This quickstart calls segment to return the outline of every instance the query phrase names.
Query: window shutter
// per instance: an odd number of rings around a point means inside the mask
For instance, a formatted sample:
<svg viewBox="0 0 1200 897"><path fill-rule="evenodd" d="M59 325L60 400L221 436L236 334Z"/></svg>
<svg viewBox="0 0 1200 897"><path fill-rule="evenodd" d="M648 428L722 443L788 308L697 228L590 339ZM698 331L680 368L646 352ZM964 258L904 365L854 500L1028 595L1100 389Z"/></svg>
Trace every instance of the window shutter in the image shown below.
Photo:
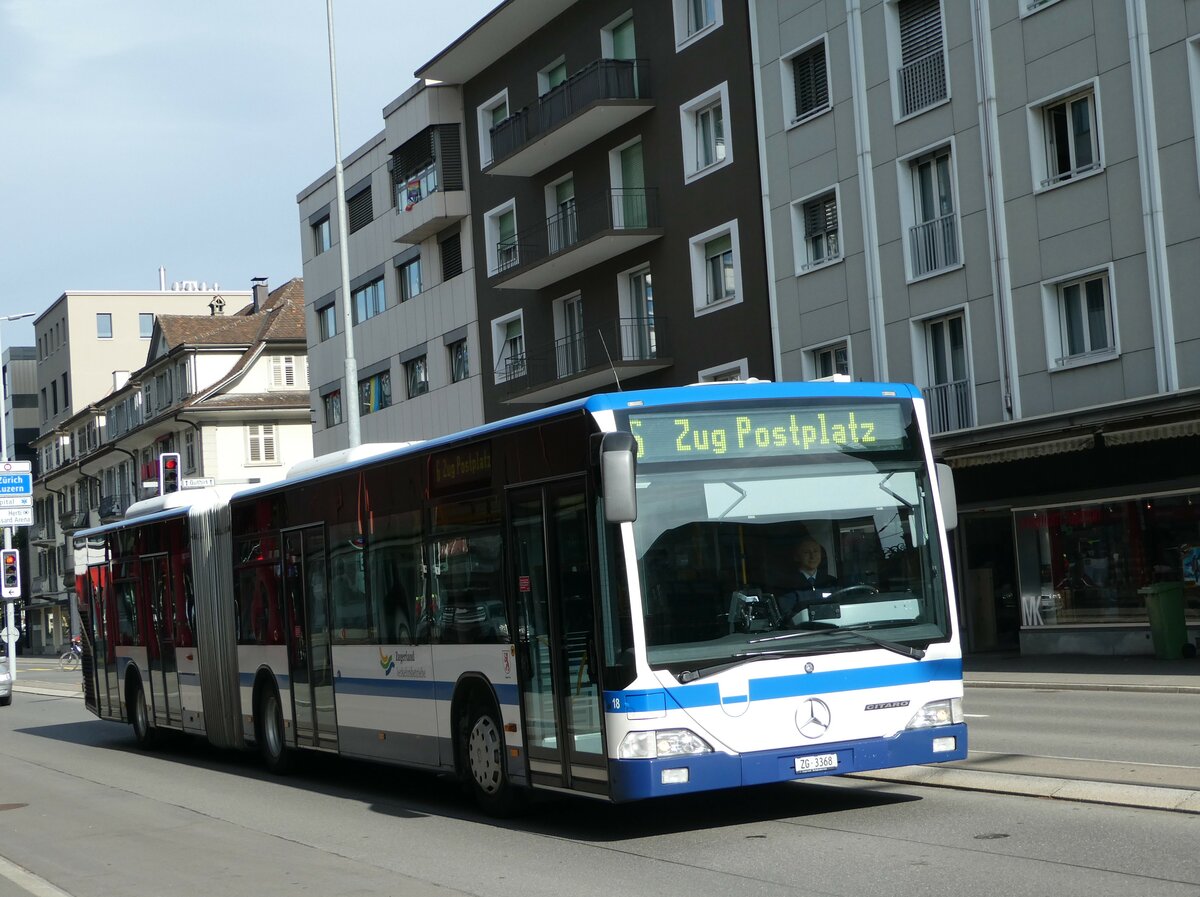
<svg viewBox="0 0 1200 897"><path fill-rule="evenodd" d="M795 96L795 109L797 118L816 110L826 107L829 103L824 41L797 57L792 61Z"/></svg>
<svg viewBox="0 0 1200 897"><path fill-rule="evenodd" d="M440 250L443 282L462 274L462 265L461 242L460 234L455 234L440 242Z"/></svg>
<svg viewBox="0 0 1200 897"><path fill-rule="evenodd" d="M804 204L805 233L808 238L821 233L836 232L838 228L837 203L835 194L830 193Z"/></svg>
<svg viewBox="0 0 1200 897"><path fill-rule="evenodd" d="M269 462L274 462L276 458L275 433L273 424L262 426L262 460Z"/></svg>
<svg viewBox="0 0 1200 897"><path fill-rule="evenodd" d="M445 190L462 190L464 186L462 170L462 156L459 124L434 125L436 133L435 151L439 162L440 180Z"/></svg>
<svg viewBox="0 0 1200 897"><path fill-rule="evenodd" d="M904 0L899 7L900 36L902 60L902 65L907 65L914 61L942 50L942 26L939 0Z"/></svg>
<svg viewBox="0 0 1200 897"><path fill-rule="evenodd" d="M370 187L347 199L348 231L352 234L373 221L372 194Z"/></svg>

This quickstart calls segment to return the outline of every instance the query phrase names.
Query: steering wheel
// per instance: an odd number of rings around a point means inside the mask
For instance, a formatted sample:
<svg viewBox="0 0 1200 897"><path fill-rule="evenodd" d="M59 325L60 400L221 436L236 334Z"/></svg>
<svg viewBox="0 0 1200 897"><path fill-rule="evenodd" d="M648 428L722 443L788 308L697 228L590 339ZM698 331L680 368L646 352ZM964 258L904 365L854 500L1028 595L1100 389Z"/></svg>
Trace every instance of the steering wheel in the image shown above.
<svg viewBox="0 0 1200 897"><path fill-rule="evenodd" d="M830 601L835 601L854 596L859 596L865 598L879 594L879 590L871 585L863 583L858 583L839 588L830 593L825 600Z"/></svg>

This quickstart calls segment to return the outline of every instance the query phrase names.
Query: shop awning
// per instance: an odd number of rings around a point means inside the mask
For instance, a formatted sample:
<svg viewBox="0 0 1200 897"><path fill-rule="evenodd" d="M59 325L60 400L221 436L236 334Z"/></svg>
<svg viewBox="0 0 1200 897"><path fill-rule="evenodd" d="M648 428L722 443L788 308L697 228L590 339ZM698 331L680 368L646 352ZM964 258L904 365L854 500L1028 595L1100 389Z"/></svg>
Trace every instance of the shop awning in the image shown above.
<svg viewBox="0 0 1200 897"><path fill-rule="evenodd" d="M1088 450L1094 447L1095 439L1092 433L1046 441L1010 446L977 453L958 455L947 458L946 462L953 468L963 468L1028 459L1063 453Z"/></svg>
<svg viewBox="0 0 1200 897"><path fill-rule="evenodd" d="M1113 446L1134 444L1163 439L1200 435L1200 420L1184 420L1123 430L1105 431L1103 435L1105 444Z"/></svg>

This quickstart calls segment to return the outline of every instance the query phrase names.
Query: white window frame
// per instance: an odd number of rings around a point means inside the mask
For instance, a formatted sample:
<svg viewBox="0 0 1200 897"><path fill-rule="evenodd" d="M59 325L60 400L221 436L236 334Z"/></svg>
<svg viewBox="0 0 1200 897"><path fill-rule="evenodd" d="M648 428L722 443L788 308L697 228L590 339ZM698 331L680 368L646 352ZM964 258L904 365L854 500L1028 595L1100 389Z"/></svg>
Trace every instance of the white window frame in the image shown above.
<svg viewBox="0 0 1200 897"><path fill-rule="evenodd" d="M508 323L514 320L519 320L521 325L522 345L524 350L525 331L523 317L523 308L494 319L490 323L492 336L493 372L495 384L505 383L509 378L505 374L504 366L506 341L505 335Z"/></svg>
<svg viewBox="0 0 1200 897"><path fill-rule="evenodd" d="M707 36L723 25L723 0L714 0L714 16L713 21L694 31L689 31L688 23L689 19L689 5L692 0L672 0L672 9L675 37L675 47L677 53L681 51Z"/></svg>
<svg viewBox="0 0 1200 897"><path fill-rule="evenodd" d="M508 211L512 211L514 223L514 237L517 233L519 225L516 214L516 203L514 197L485 213L484 220L485 253L489 277L499 275L499 255L497 246L499 238L499 232L498 225L500 217ZM516 265L520 265L519 256L519 247L517 247L518 258Z"/></svg>
<svg viewBox="0 0 1200 897"><path fill-rule="evenodd" d="M197 468L197 458L196 447L197 443L195 430L190 428L184 431L183 446L183 454L184 468L185 472L194 473Z"/></svg>
<svg viewBox="0 0 1200 897"><path fill-rule="evenodd" d="M961 194L957 172L957 153L955 139L952 135L948 140L941 140L896 160L901 219L901 240L905 266L906 282L910 284L937 277L962 268L964 264L962 225ZM914 275L910 241L911 229L919 223L916 219L916 205L914 193L913 163L944 148L949 152L951 185L954 208L957 263L933 270L920 275Z"/></svg>
<svg viewBox="0 0 1200 897"><path fill-rule="evenodd" d="M294 389L302 387L299 374L300 364L296 355L290 354L286 355L272 355L270 361L270 386L271 390ZM290 376L291 382L287 382Z"/></svg>
<svg viewBox="0 0 1200 897"><path fill-rule="evenodd" d="M492 111L503 102L509 115L513 114L508 103L508 91L506 87L501 91L477 107L477 123L480 165L481 170L486 168L493 163L491 142L490 137Z"/></svg>
<svg viewBox="0 0 1200 897"><path fill-rule="evenodd" d="M1059 0L1019 0L1019 14L1020 18L1025 18L1042 11L1059 2Z"/></svg>
<svg viewBox="0 0 1200 897"><path fill-rule="evenodd" d="M1026 107L1027 113L1033 193L1042 193L1084 180L1102 173L1106 169L1099 78L1091 78L1030 104ZM1095 161L1092 167L1065 177L1051 175L1049 160L1049 135L1046 125L1046 113L1049 108L1082 96L1090 94L1093 126Z"/></svg>
<svg viewBox="0 0 1200 897"><path fill-rule="evenodd" d="M736 380L748 380L748 358L742 358L737 360L716 365L697 372L697 382L711 382L728 379L724 375L737 372Z"/></svg>
<svg viewBox="0 0 1200 897"><path fill-rule="evenodd" d="M699 316L735 306L742 303L744 294L737 218L690 238L689 243L689 251L691 262L692 287L694 316ZM705 244L726 234L730 236L733 255L735 286L735 292L733 296L711 303L707 301L708 273L704 250Z"/></svg>
<svg viewBox="0 0 1200 897"><path fill-rule="evenodd" d="M601 54L603 59L613 59L615 51L614 31L620 26L633 17L633 12L631 8L601 28Z"/></svg>
<svg viewBox="0 0 1200 897"><path fill-rule="evenodd" d="M258 424L247 424L245 428L246 448L246 466L278 466L280 462L278 448L278 435L275 423L260 423ZM255 461L256 451L261 456ZM256 449L256 440L258 444Z"/></svg>
<svg viewBox="0 0 1200 897"><path fill-rule="evenodd" d="M1047 367L1048 372L1061 371L1113 360L1121 356L1114 264L1110 263L1074 272L1042 283L1043 312ZM1093 279L1098 276L1104 278L1107 320L1111 345L1102 349L1066 357L1066 337L1061 297L1061 291L1063 287Z"/></svg>
<svg viewBox="0 0 1200 897"><path fill-rule="evenodd" d="M794 270L797 277L802 276L844 261L844 249L842 208L840 200L840 185L836 183L830 187L823 188L791 203L791 218L793 241ZM819 260L814 259L806 232L804 209L805 205L833 192L837 213L838 224L837 235L837 252Z"/></svg>
<svg viewBox="0 0 1200 897"><path fill-rule="evenodd" d="M547 246L553 255L575 245L579 240L579 223L577 197L573 193L574 217L572 225L568 228L557 218L561 213L557 200L557 187L569 181L574 182L574 171L567 173L548 184L544 189L545 219L547 223ZM557 234L553 232L554 226L550 223L554 219L560 228Z"/></svg>
<svg viewBox="0 0 1200 897"><path fill-rule="evenodd" d="M844 347L846 351L847 369L847 375L853 377L854 368L851 341L844 337L805 348L802 355L802 373L805 380L815 380L820 378L819 357L822 353L835 351L838 347Z"/></svg>
<svg viewBox="0 0 1200 897"><path fill-rule="evenodd" d="M781 58L780 73L782 85L782 95L785 114L785 130L789 130L816 119L831 111L833 106L832 93L832 84L830 67L828 33L823 34L785 54ZM818 44L824 49L827 101L825 105L801 114L796 107L794 61L813 50Z"/></svg>
<svg viewBox="0 0 1200 897"><path fill-rule="evenodd" d="M459 383L467 380L471 377L470 368L471 350L469 338L465 336L460 339L446 345L447 353L447 368L448 372L447 383ZM461 377L456 377L455 362L455 348L460 345L464 346L466 369Z"/></svg>
<svg viewBox="0 0 1200 897"><path fill-rule="evenodd" d="M96 315L96 329L97 339L104 340L110 340L114 338L114 327L113 316L111 312L98 312ZM101 335L100 328L100 321L102 317L108 319L108 336Z"/></svg>
<svg viewBox="0 0 1200 897"><path fill-rule="evenodd" d="M1194 139L1195 146L1198 181L1200 183L1200 33L1187 38L1187 54L1189 78L1189 90L1191 102L1193 122L1193 134L1198 136Z"/></svg>
<svg viewBox="0 0 1200 897"><path fill-rule="evenodd" d="M684 183L689 184L733 163L734 156L728 83L724 81L680 106L682 149L684 164ZM697 150L700 114L718 105L721 106L725 157L700 168Z"/></svg>
<svg viewBox="0 0 1200 897"><path fill-rule="evenodd" d="M945 0L939 0L939 4L942 27L942 53L946 95L943 99L906 114L902 113L901 88L897 74L902 64L902 54L899 9L900 0L885 0L885 30L888 59L888 77L893 109L893 119L896 124L919 116L950 103L953 97L947 33L946 5Z"/></svg>
<svg viewBox="0 0 1200 897"><path fill-rule="evenodd" d="M539 98L543 96L553 89L549 84L549 73L554 69L561 65L565 66L565 55L560 55L556 59L539 70L537 74L538 94ZM566 74L564 82L570 78L569 70Z"/></svg>
<svg viewBox="0 0 1200 897"><path fill-rule="evenodd" d="M153 334L155 319L154 313L139 312L139 339L150 339ZM147 317L149 318L149 332L143 334L142 329L143 320Z"/></svg>

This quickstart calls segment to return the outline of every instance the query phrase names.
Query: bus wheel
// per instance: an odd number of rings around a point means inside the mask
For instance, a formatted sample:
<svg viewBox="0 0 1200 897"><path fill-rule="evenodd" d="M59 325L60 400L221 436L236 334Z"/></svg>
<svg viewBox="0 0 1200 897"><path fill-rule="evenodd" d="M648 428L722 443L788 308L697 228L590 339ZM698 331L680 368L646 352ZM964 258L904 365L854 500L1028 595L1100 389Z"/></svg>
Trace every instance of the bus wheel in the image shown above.
<svg viewBox="0 0 1200 897"><path fill-rule="evenodd" d="M258 702L256 717L256 735L261 754L268 770L275 774L284 774L289 770L291 757L287 745L281 705L277 690L273 685L262 689Z"/></svg>
<svg viewBox="0 0 1200 897"><path fill-rule="evenodd" d="M467 786L482 809L493 816L509 816L519 808L519 796L516 788L509 783L505 766L503 731L497 716L490 708L474 705L467 710L460 731L460 747Z"/></svg>
<svg viewBox="0 0 1200 897"><path fill-rule="evenodd" d="M128 701L128 711L137 744L144 749L149 749L155 746L157 740L156 731L150 722L143 689L140 680L135 680Z"/></svg>

